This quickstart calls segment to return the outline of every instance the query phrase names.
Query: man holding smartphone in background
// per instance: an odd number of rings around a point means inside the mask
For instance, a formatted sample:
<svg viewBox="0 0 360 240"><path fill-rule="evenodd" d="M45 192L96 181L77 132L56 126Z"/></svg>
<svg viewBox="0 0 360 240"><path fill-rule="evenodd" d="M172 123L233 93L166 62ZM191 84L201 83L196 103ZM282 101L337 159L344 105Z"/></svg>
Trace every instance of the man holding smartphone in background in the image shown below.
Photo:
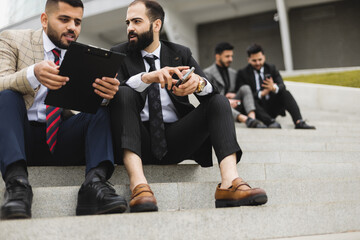
<svg viewBox="0 0 360 240"><path fill-rule="evenodd" d="M285 110L289 112L295 125L295 129L315 129L315 127L307 124L302 118L299 107L291 93L287 90L280 74L274 66L265 62L266 58L265 57L263 48L257 44L253 44L247 49L248 59L248 66L238 71L236 82L238 84L237 88L238 88L244 85L249 85L252 90L256 104L257 114L257 118L260 120L270 128L281 128L281 125L274 119L279 115L285 116Z"/></svg>
<svg viewBox="0 0 360 240"><path fill-rule="evenodd" d="M158 211L157 203L144 175L142 164L175 164L187 159L193 159L203 167L213 166L212 151L213 146L218 159L221 175L221 182L216 189L216 206L220 207L264 204L268 200L265 191L258 188L252 188L238 176L236 164L240 159L242 152L237 142L234 124L230 106L228 100L218 92L205 78L204 74L194 59L189 48L176 44L160 40L160 32L163 26L165 13L158 2L150 0L136 0L129 5L126 18L128 42L112 47L112 51L124 53L127 55L118 73L118 78L121 83L118 93L110 104L115 153L118 161L123 162L128 173L130 181L130 188L132 192L130 207L130 212ZM195 67L195 73L189 75L185 82L178 86L173 86L178 82L174 78L182 79L190 67ZM188 97L193 92L201 104L196 108L190 104Z"/></svg>

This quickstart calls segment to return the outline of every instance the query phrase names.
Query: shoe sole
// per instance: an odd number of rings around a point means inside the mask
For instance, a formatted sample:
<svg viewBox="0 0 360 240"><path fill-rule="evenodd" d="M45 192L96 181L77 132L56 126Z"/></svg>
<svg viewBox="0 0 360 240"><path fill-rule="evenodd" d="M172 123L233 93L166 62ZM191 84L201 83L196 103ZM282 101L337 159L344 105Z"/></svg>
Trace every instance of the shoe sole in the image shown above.
<svg viewBox="0 0 360 240"><path fill-rule="evenodd" d="M2 208L1 214L1 218L2 220L11 219L27 219L31 218L31 212L27 212L22 209L7 211L3 209Z"/></svg>
<svg viewBox="0 0 360 240"><path fill-rule="evenodd" d="M157 205L156 205L152 203L146 203L138 205L137 205L130 207L130 212L134 213L135 212L154 212L158 211L158 209Z"/></svg>
<svg viewBox="0 0 360 240"><path fill-rule="evenodd" d="M218 208L230 207L249 206L253 206L262 205L266 203L268 199L267 196L267 195L262 194L260 195L250 196L250 197L238 200L216 200L215 203L215 207Z"/></svg>
<svg viewBox="0 0 360 240"><path fill-rule="evenodd" d="M77 206L76 211L76 215L80 216L83 215L107 214L124 213L127 209L127 203L125 202L118 202L116 203L110 204L103 206L100 210L97 205L91 205Z"/></svg>

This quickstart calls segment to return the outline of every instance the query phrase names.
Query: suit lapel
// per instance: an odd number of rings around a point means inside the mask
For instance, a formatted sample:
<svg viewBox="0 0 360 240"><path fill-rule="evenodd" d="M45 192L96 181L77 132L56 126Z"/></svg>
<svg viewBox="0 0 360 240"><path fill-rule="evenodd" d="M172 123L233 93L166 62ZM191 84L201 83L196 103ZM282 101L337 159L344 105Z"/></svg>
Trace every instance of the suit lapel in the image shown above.
<svg viewBox="0 0 360 240"><path fill-rule="evenodd" d="M126 64L128 70L129 76L133 76L141 72L146 72L146 70L141 53L140 51L136 52L128 52L130 51L126 52L126 53L128 57L125 58ZM145 102L148 90L147 88L145 91L144 91L140 94L143 100L144 100Z"/></svg>
<svg viewBox="0 0 360 240"><path fill-rule="evenodd" d="M161 47L160 56L161 64L161 68L168 66L173 67L180 66L183 64L179 64L182 62L181 56L179 56L176 52L172 50L163 43L162 43Z"/></svg>
<svg viewBox="0 0 360 240"><path fill-rule="evenodd" d="M43 31L44 30L40 29L36 31L35 31L32 37L32 41L31 41L34 57L34 62L36 63L40 62L44 60L44 52L43 41L43 37L42 35Z"/></svg>
<svg viewBox="0 0 360 240"><path fill-rule="evenodd" d="M256 91L256 81L254 71L253 69L249 64L248 68L248 72L250 79L250 83L249 81L251 88L254 90L252 91Z"/></svg>
<svg viewBox="0 0 360 240"><path fill-rule="evenodd" d="M129 57L126 58L126 65L127 65L130 76L132 76L137 74L141 72L145 72L146 71L145 66L143 61L142 56L140 52L134 53L130 52L128 53Z"/></svg>
<svg viewBox="0 0 360 240"><path fill-rule="evenodd" d="M216 65L217 64L213 64L213 74L216 80L217 80L220 85L222 85L223 89L225 86L225 82L224 82L222 77Z"/></svg>

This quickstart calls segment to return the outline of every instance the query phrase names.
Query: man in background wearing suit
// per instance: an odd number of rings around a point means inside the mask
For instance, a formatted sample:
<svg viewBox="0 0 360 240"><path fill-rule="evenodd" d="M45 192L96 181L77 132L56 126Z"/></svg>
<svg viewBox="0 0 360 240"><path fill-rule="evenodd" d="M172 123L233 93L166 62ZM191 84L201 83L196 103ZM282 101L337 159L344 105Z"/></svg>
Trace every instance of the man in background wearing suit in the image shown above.
<svg viewBox="0 0 360 240"><path fill-rule="evenodd" d="M291 93L287 90L280 74L274 66L265 62L266 58L265 57L263 48L260 45L254 44L247 49L248 59L248 66L238 71L237 78L237 83L240 87L244 85L249 85L251 88L256 102L257 114L257 118L263 122L269 127L277 128L281 128L281 125L274 119L279 115L285 116L285 110L289 112L295 125L295 129L315 129L315 127L307 124L302 118L299 107Z"/></svg>
<svg viewBox="0 0 360 240"><path fill-rule="evenodd" d="M42 30L8 30L1 33L0 38L0 166L2 176L6 184L5 201L1 208L1 219L30 218L33 193L28 180L27 165L86 165L86 177L78 193L76 215L122 212L126 210L127 204L124 198L116 195L115 190L106 182L111 176L114 168L113 149L108 108L101 107L96 114L90 114L80 113L73 116L69 110L44 105L44 100L49 89L54 90L59 89L71 79L59 75L59 66L70 43L76 41L80 32L84 6L81 0L47 0L45 11L41 16ZM95 93L106 99L112 99L118 89L119 81L113 78L105 77L101 79L96 79L93 85Z"/></svg>
<svg viewBox="0 0 360 240"><path fill-rule="evenodd" d="M245 123L248 128L266 128L266 126L259 121L260 120L255 119L255 105L251 90L248 85L244 85L239 89L235 89L236 85L236 70L230 67L233 60L233 51L234 47L226 42L222 42L217 44L215 48L215 63L210 66L204 70L208 80L216 87L221 94L226 96L232 108L232 114L235 121L241 122Z"/></svg>
<svg viewBox="0 0 360 240"><path fill-rule="evenodd" d="M240 159L242 152L237 142L234 124L228 100L218 92L205 78L204 74L192 56L189 48L176 44L160 40L160 34L164 21L164 11L157 1L150 0L136 0L129 5L126 18L128 38L128 43L117 45L111 50L128 54L118 74L122 86L110 105L115 151L116 157L123 161L129 176L132 194L130 204L130 212L157 211L157 203L143 172L142 164L175 164L187 159L193 159L204 167L212 166L212 145L219 161L222 182L217 186L215 198L217 207L264 204L268 200L265 191L258 188L252 188L238 176L236 164ZM178 87L174 86L177 81L174 77L182 78L190 67L196 67L195 73L190 75L186 82ZM189 102L188 95L194 93L201 103L196 109Z"/></svg>

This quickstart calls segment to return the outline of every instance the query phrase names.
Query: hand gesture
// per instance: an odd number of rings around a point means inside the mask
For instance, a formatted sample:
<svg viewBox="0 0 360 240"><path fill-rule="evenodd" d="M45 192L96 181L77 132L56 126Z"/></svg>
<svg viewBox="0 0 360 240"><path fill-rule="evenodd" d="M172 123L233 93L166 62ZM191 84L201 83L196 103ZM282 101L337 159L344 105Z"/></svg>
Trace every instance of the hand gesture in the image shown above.
<svg viewBox="0 0 360 240"><path fill-rule="evenodd" d="M172 75L175 74L180 78L184 77L183 76L181 72L181 71L189 69L189 67L187 66L180 66L178 67L165 67L159 70L154 71L143 74L141 80L146 83L148 84L155 83L159 83L161 84L161 88L164 88L166 84L169 91L172 87L173 81Z"/></svg>
<svg viewBox="0 0 360 240"><path fill-rule="evenodd" d="M189 75L187 79L185 79L185 83L182 84L177 87L175 85L172 89L174 94L178 96L184 96L189 95L195 92L196 91L200 81L201 77L198 75L194 73L193 73ZM182 74L185 75L187 71L183 71ZM174 80L173 84L177 84L175 83L178 81Z"/></svg>
<svg viewBox="0 0 360 240"><path fill-rule="evenodd" d="M239 104L240 102L241 104L241 101L236 99L229 99L230 106L233 108L236 108Z"/></svg>
<svg viewBox="0 0 360 240"><path fill-rule="evenodd" d="M39 82L43 85L49 89L54 90L60 89L63 86L69 81L69 77L60 76L59 73L59 66L58 66L52 61L50 61L46 60L39 63L35 64L34 69L34 73Z"/></svg>
<svg viewBox="0 0 360 240"><path fill-rule="evenodd" d="M234 93L228 92L230 93L226 93L225 97L226 95L226 98L230 99L234 99L236 96L236 94Z"/></svg>
<svg viewBox="0 0 360 240"><path fill-rule="evenodd" d="M120 83L119 80L116 79L117 75L114 77L116 78L104 77L100 79L98 77L93 84L94 89L95 88L94 92L100 96L101 97L108 100L113 99L114 96L117 92L119 88Z"/></svg>
<svg viewBox="0 0 360 240"><path fill-rule="evenodd" d="M268 78L266 78L263 82L262 87L264 87L264 88L269 90L269 92L274 91L275 91L275 85L272 77Z"/></svg>

